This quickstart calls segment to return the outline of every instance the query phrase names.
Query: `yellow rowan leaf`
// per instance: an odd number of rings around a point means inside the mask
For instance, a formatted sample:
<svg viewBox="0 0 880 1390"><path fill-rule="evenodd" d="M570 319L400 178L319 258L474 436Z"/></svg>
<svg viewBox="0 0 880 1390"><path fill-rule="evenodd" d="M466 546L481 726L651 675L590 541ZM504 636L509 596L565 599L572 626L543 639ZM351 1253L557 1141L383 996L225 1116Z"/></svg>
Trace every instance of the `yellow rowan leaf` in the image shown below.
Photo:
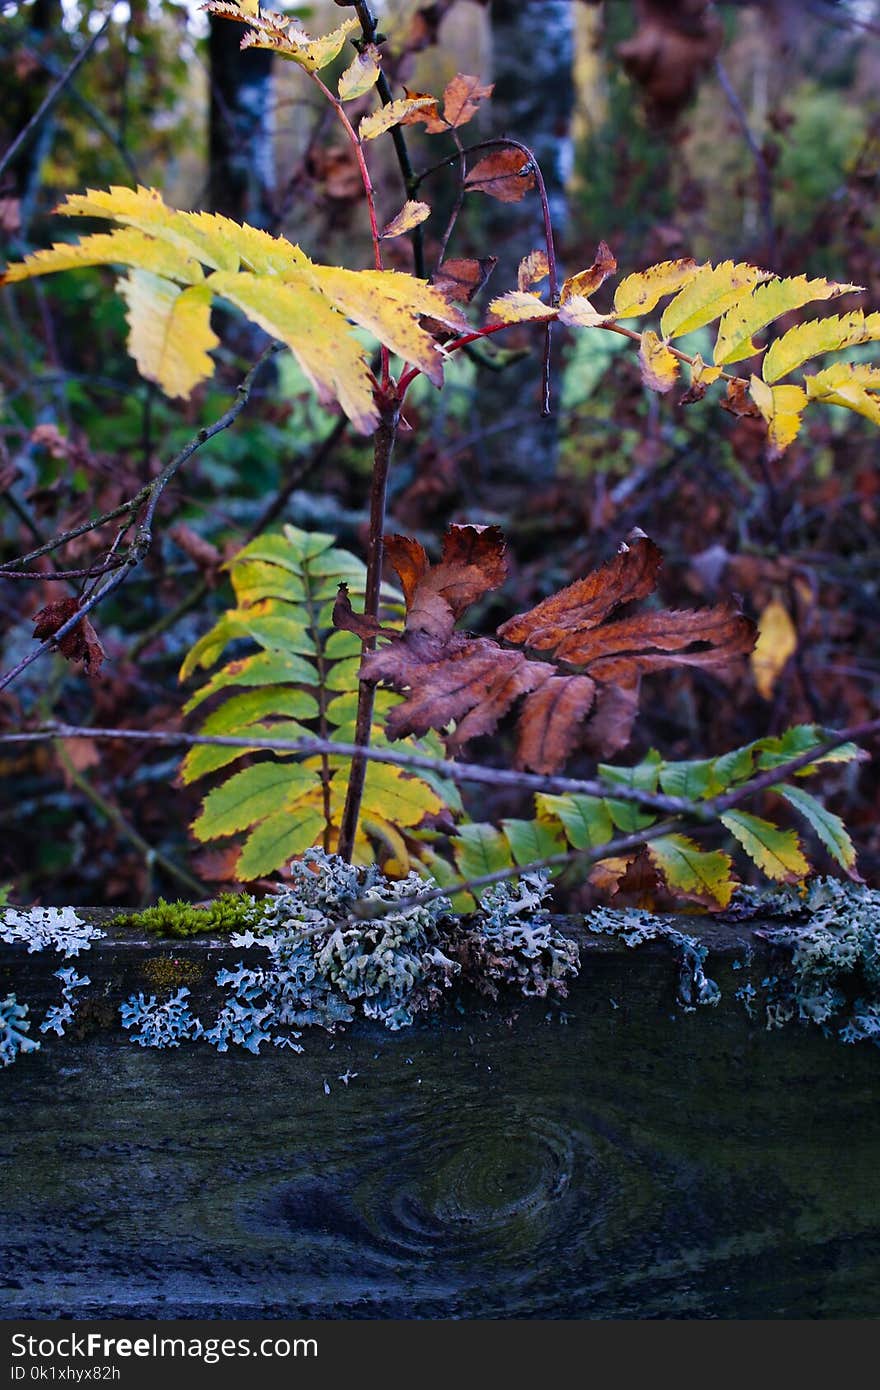
<svg viewBox="0 0 880 1390"><path fill-rule="evenodd" d="M351 101L363 96L375 86L380 74L380 55L375 45L370 44L359 53L346 71L341 75L338 85L338 95L342 101Z"/></svg>
<svg viewBox="0 0 880 1390"><path fill-rule="evenodd" d="M697 901L708 901L723 909L728 906L736 885L731 875L733 861L724 851L705 851L688 836L671 833L646 844L648 856L654 865L662 874L671 889Z"/></svg>
<svg viewBox="0 0 880 1390"><path fill-rule="evenodd" d="M308 274L311 280L342 313L373 334L390 350L421 370L436 386L442 383L443 354L437 343L418 322L418 317L424 315L463 333L471 327L460 310L450 305L439 289L408 274L392 271L357 271L308 263Z"/></svg>
<svg viewBox="0 0 880 1390"><path fill-rule="evenodd" d="M785 882L799 882L809 874L810 867L803 854L798 836L794 830L781 830L771 822L742 811L730 811L720 815L720 820L763 872L773 880Z"/></svg>
<svg viewBox="0 0 880 1390"><path fill-rule="evenodd" d="M640 368L643 382L650 389L663 394L671 389L677 379L679 371L679 362L670 350L652 330L646 330L642 333L639 354Z"/></svg>
<svg viewBox="0 0 880 1390"><path fill-rule="evenodd" d="M768 425L768 434L773 456L779 456L799 434L802 414L808 402L807 394L801 387L793 385L770 386L753 374L750 383L749 393Z"/></svg>
<svg viewBox="0 0 880 1390"><path fill-rule="evenodd" d="M431 210L428 204L417 201L407 201L393 219L386 225L381 234L383 239L396 237L406 233L422 223L430 216Z"/></svg>
<svg viewBox="0 0 880 1390"><path fill-rule="evenodd" d="M248 317L290 348L323 401L337 400L358 430L370 434L377 419L370 374L363 350L343 318L320 292L302 280L282 281L275 277L261 277L249 272L216 272L205 281L212 291L236 306Z"/></svg>
<svg viewBox="0 0 880 1390"><path fill-rule="evenodd" d="M549 264L545 250L535 249L520 261L517 274L517 288L519 292L526 292L532 284L538 283L547 277L549 273Z"/></svg>
<svg viewBox="0 0 880 1390"><path fill-rule="evenodd" d="M22 262L10 264L2 278L3 283L12 283L43 274L100 265L116 265L145 270L164 277L194 284L203 279L203 272L198 262L133 227L127 227L86 237L78 243L55 243L51 249L35 251Z"/></svg>
<svg viewBox="0 0 880 1390"><path fill-rule="evenodd" d="M773 598L764 608L758 619L758 638L750 657L750 661L756 687L763 698L769 701L772 697L778 680L788 661L797 649L798 643L797 631L786 606L778 599Z"/></svg>
<svg viewBox="0 0 880 1390"><path fill-rule="evenodd" d="M267 22L260 19L260 9L259 0L209 0L201 7L205 10L220 17L243 23L242 15L247 15L249 23L256 23L263 27ZM282 27L282 19L284 26L290 21L285 17L275 15L271 18L278 23L274 27Z"/></svg>
<svg viewBox="0 0 880 1390"><path fill-rule="evenodd" d="M713 361L718 365L738 361L751 356L759 350L752 342L752 335L785 313L817 300L825 300L858 290L858 286L832 282L820 278L811 280L803 275L787 279L774 279L758 286L726 312L720 321Z"/></svg>
<svg viewBox="0 0 880 1390"><path fill-rule="evenodd" d="M94 217L129 223L140 226L146 223L164 221L171 213L158 190L140 185L134 190L122 185L113 185L107 190L87 189L84 194L70 194L53 210L60 215Z"/></svg>
<svg viewBox="0 0 880 1390"><path fill-rule="evenodd" d="M237 270L239 266L239 254L236 245L238 235L243 230L240 225L220 215L200 212L179 212L167 206L157 189L139 186L135 191L122 186L112 186L108 191L88 189L85 195L70 195L56 210L60 215L99 217L137 228L179 249L183 256L196 259L214 269Z"/></svg>
<svg viewBox="0 0 880 1390"><path fill-rule="evenodd" d="M269 21L259 27L248 29L241 42L242 51L249 48L268 49L285 59L296 63L307 71L316 72L329 65L339 55L351 31L360 25L356 18L345 19L337 29L324 36L312 38L294 21L286 30L280 25L274 25ZM281 16L282 24L286 22Z"/></svg>
<svg viewBox="0 0 880 1390"><path fill-rule="evenodd" d="M871 393L880 391L880 369L864 364L838 363L812 376L805 377L806 392L809 399L837 405L850 410L880 425L880 396Z"/></svg>
<svg viewBox="0 0 880 1390"><path fill-rule="evenodd" d="M560 304L564 304L573 296L588 298L617 270L617 262L608 244L601 240L598 246L594 263L587 269L565 280L560 291Z"/></svg>
<svg viewBox="0 0 880 1390"><path fill-rule="evenodd" d="M420 96L409 98L399 98L383 106L377 111L364 116L359 125L358 132L361 140L372 140L403 121L414 112L428 108L435 104L434 99L428 96Z"/></svg>
<svg viewBox="0 0 880 1390"><path fill-rule="evenodd" d="M762 375L765 381L773 382L785 376L808 360L825 353L880 339L880 311L865 316L860 309L847 314L814 320L795 326L770 346L763 360Z"/></svg>
<svg viewBox="0 0 880 1390"><path fill-rule="evenodd" d="M489 305L489 313L504 322L510 323L554 319L557 315L557 311L554 307L543 302L538 294L526 291L512 291L491 301Z"/></svg>
<svg viewBox="0 0 880 1390"><path fill-rule="evenodd" d="M405 828L417 826L427 814L440 814L444 803L432 788L418 777L407 775L402 769L386 764L372 762L367 769L364 791L364 814L370 816L376 812L384 819L391 820L397 826ZM336 820L345 802L350 772L350 764L343 764L334 773L331 785L331 817Z"/></svg>
<svg viewBox="0 0 880 1390"><path fill-rule="evenodd" d="M667 340L682 336L710 323L724 314L749 293L756 284L769 278L769 273L749 264L726 261L716 266L703 265L666 307L661 318L661 335Z"/></svg>
<svg viewBox="0 0 880 1390"><path fill-rule="evenodd" d="M118 287L128 306L129 350L143 377L156 383L171 397L189 398L195 386L213 374L214 364L207 352L220 343L210 326L211 291L206 284L198 284L181 290L179 286L148 271L135 270L119 282Z"/></svg>
<svg viewBox="0 0 880 1390"><path fill-rule="evenodd" d="M390 858L386 859L383 867L386 875L393 877L402 877L411 870L410 857L403 837L393 824L380 815L374 813L368 817L363 818L363 830L371 837L382 841L391 853Z"/></svg>
<svg viewBox="0 0 880 1390"><path fill-rule="evenodd" d="M569 326L576 327L594 327L614 321L614 315L604 315L596 311L590 300L580 295L573 295L560 305L558 315L559 321Z"/></svg>
<svg viewBox="0 0 880 1390"><path fill-rule="evenodd" d="M615 315L619 318L637 317L649 312L656 306L660 299L681 290L705 268L690 258L683 258L659 263L644 270L625 277L617 287L613 306Z"/></svg>

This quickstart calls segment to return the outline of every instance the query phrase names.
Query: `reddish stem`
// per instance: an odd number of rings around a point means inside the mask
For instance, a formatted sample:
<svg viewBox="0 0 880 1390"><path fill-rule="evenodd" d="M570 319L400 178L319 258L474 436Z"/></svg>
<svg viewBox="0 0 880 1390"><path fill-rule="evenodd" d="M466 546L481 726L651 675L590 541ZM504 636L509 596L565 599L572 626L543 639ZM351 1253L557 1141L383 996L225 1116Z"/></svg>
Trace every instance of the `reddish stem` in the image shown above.
<svg viewBox="0 0 880 1390"><path fill-rule="evenodd" d="M400 417L400 400L386 398L382 403L378 427L374 439L374 462L371 482L370 517L364 609L364 617L378 619L382 576L383 538L388 473ZM351 760L348 788L341 820L337 853L347 862L351 862L355 846L367 768L367 758L355 754ZM373 719L374 687L362 680L359 685L354 744L369 749ZM375 639L369 638L363 641L362 650L364 655L375 647Z"/></svg>

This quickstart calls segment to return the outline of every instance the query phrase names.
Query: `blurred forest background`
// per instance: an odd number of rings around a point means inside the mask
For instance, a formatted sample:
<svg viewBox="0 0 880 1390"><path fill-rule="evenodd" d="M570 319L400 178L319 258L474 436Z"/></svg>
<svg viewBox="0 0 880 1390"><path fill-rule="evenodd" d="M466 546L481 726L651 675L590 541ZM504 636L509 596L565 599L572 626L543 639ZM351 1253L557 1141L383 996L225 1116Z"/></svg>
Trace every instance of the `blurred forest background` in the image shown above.
<svg viewBox="0 0 880 1390"><path fill-rule="evenodd" d="M649 681L628 763L654 745L670 758L708 756L803 720L840 728L876 714L880 689L880 478L876 429L847 410L811 411L800 438L780 460L768 464L763 422L726 415L709 400L683 407L642 387L637 363L614 334L557 335L553 417L540 419L541 335L524 326L494 338L498 347L449 367L447 390L414 392L392 474L389 528L417 536L435 554L447 521L499 522L509 538L512 578L484 617L497 622L606 560L635 525L664 548L663 605L708 603L735 592L751 615L776 624L778 661L725 685L700 673ZM609 242L624 273L670 257L750 260L781 275L813 273L866 286L865 306L880 307L880 2L873 0L705 4L705 0L386 1L378 9L393 88L437 92L457 70L496 83L471 138L506 132L532 145L547 177L561 262L567 274L591 264L599 239ZM298 68L237 50L241 31L172 0L129 0L103 12L68 0L34 0L0 7L0 152L9 147L77 53L103 28L92 51L0 179L0 248L4 262L71 233L51 212L64 193L116 183L156 185L173 206L212 209L283 234L326 263L367 266L371 258L356 164ZM221 561L263 528L284 521L329 532L362 555L371 451L340 419L320 408L287 353L261 379L245 415L195 456L164 495L149 558L95 618L108 658L95 680L55 654L34 663L0 695L0 728L26 729L50 720L145 729L183 728L177 670L186 651L230 601ZM142 382L125 351L124 307L105 272L89 270L16 285L0 294L0 547L6 560L128 498L203 426L216 419L263 344L255 330L228 316L216 379L181 407ZM176 784L177 755L136 745L75 741L0 749L0 879L17 902L120 904L211 893L229 877L229 857L187 839L200 791ZM541 242L540 208L532 196L515 205L469 199L449 254L498 257L488 295L511 288L518 260ZM857 840L863 877L880 884L877 769L869 763L832 770L822 784ZM0 582L0 670L10 669L32 646L33 613L68 589L39 579ZM389 140L370 150L381 215L388 221L404 199ZM429 265L456 187L442 172L423 188L437 215L426 224ZM476 796L478 819L530 814L529 799L506 788ZM84 568L106 553L107 530L68 544L56 563ZM340 7L321 0L295 9L314 34L339 24ZM415 128L407 135L419 170L449 152ZM388 243L390 265L413 269L408 238ZM504 766L504 738L471 752Z"/></svg>

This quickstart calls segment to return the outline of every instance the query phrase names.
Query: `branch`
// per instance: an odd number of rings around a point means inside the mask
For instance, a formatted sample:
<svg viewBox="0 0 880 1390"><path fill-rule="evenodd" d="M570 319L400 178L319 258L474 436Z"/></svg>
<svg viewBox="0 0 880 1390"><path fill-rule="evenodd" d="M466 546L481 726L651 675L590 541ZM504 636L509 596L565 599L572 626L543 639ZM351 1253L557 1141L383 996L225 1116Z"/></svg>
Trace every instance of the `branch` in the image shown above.
<svg viewBox="0 0 880 1390"><path fill-rule="evenodd" d="M25 557L31 559L55 549L67 540L126 512L133 514L144 500L147 504L144 516L125 555L120 557L119 568L110 580L86 600L79 609L48 638L0 678L0 692L4 689L37 659L58 644L63 637L77 626L86 615L120 586L128 576L142 561L152 545L152 525L159 500L166 487L186 461L206 442L232 424L248 402L256 375L265 361L281 348L273 342L266 348L237 389L235 401L223 415L209 427L202 428L192 440L178 452L152 481L129 501L98 519L79 527ZM0 566L0 579L4 570Z"/></svg>
<svg viewBox="0 0 880 1390"><path fill-rule="evenodd" d="M53 108L65 89L112 22L112 7L102 24L76 56L45 98L37 110L0 159L0 179L18 154L29 142L44 119Z"/></svg>
<svg viewBox="0 0 880 1390"><path fill-rule="evenodd" d="M364 611L365 618L377 620L379 614L383 556L383 537L389 467L399 425L400 405L383 406L374 440L374 460L371 478L369 533ZM367 768L365 751L369 748L373 715L375 687L361 678L359 682L355 732L356 749L352 759L346 797L340 823L338 854L349 863L353 857ZM375 647L375 638L364 638L362 645L364 655Z"/></svg>
<svg viewBox="0 0 880 1390"><path fill-rule="evenodd" d="M576 779L559 776L547 776L434 758L401 750L371 747L315 738L285 739L239 735L201 735L178 731L76 726L54 723L40 730L0 734L0 744L29 744L60 738L85 738L97 741L107 739L157 743L164 746L212 746L299 753L305 756L328 753L346 757L361 754L365 759L415 770L426 770L455 781L518 787L538 792L585 795L633 803L650 809L703 822L708 821L814 763L847 742L863 740L880 734L880 718L833 732L807 752L762 773L728 794L698 803L685 798L664 795L599 779Z"/></svg>
<svg viewBox="0 0 880 1390"><path fill-rule="evenodd" d="M752 130L745 110L720 57L718 57L715 64L718 80L754 160L756 169L758 185L758 198L764 229L767 257L772 263L776 257L775 233L773 220L772 201L773 190L770 169L763 146Z"/></svg>
<svg viewBox="0 0 880 1390"><path fill-rule="evenodd" d="M473 878L454 880L445 886L388 901L360 898L350 905L353 916L368 920L386 915L390 912L403 912L441 898L449 898L461 892L468 892L548 868L561 867L577 863L584 867L642 846L645 842L659 838L675 830L679 824L679 817L671 817L643 830L615 838L599 846L563 852L524 864L510 867Z"/></svg>
<svg viewBox="0 0 880 1390"><path fill-rule="evenodd" d="M412 165L402 128L396 124L390 132L408 200L414 198L418 190L418 180ZM367 2L352 4L360 23L365 45L375 43L377 39L376 21ZM414 272L417 278L426 279L424 256L424 242L423 227L419 225L412 231L412 241L414 260ZM376 87L382 105L389 105L394 99L386 74L381 69Z"/></svg>

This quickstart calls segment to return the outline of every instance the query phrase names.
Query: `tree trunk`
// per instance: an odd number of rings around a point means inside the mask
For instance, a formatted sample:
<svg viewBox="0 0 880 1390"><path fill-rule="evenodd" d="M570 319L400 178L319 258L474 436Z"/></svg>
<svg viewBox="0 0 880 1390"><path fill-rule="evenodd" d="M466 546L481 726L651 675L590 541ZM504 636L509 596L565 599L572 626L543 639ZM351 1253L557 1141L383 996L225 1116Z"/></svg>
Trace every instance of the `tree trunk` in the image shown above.
<svg viewBox="0 0 880 1390"><path fill-rule="evenodd" d="M212 16L210 20L209 53L211 86L209 144L209 206L215 212L271 230L274 226L274 158L273 141L274 109L272 86L272 52L260 50L240 51L242 29L237 25Z"/></svg>

